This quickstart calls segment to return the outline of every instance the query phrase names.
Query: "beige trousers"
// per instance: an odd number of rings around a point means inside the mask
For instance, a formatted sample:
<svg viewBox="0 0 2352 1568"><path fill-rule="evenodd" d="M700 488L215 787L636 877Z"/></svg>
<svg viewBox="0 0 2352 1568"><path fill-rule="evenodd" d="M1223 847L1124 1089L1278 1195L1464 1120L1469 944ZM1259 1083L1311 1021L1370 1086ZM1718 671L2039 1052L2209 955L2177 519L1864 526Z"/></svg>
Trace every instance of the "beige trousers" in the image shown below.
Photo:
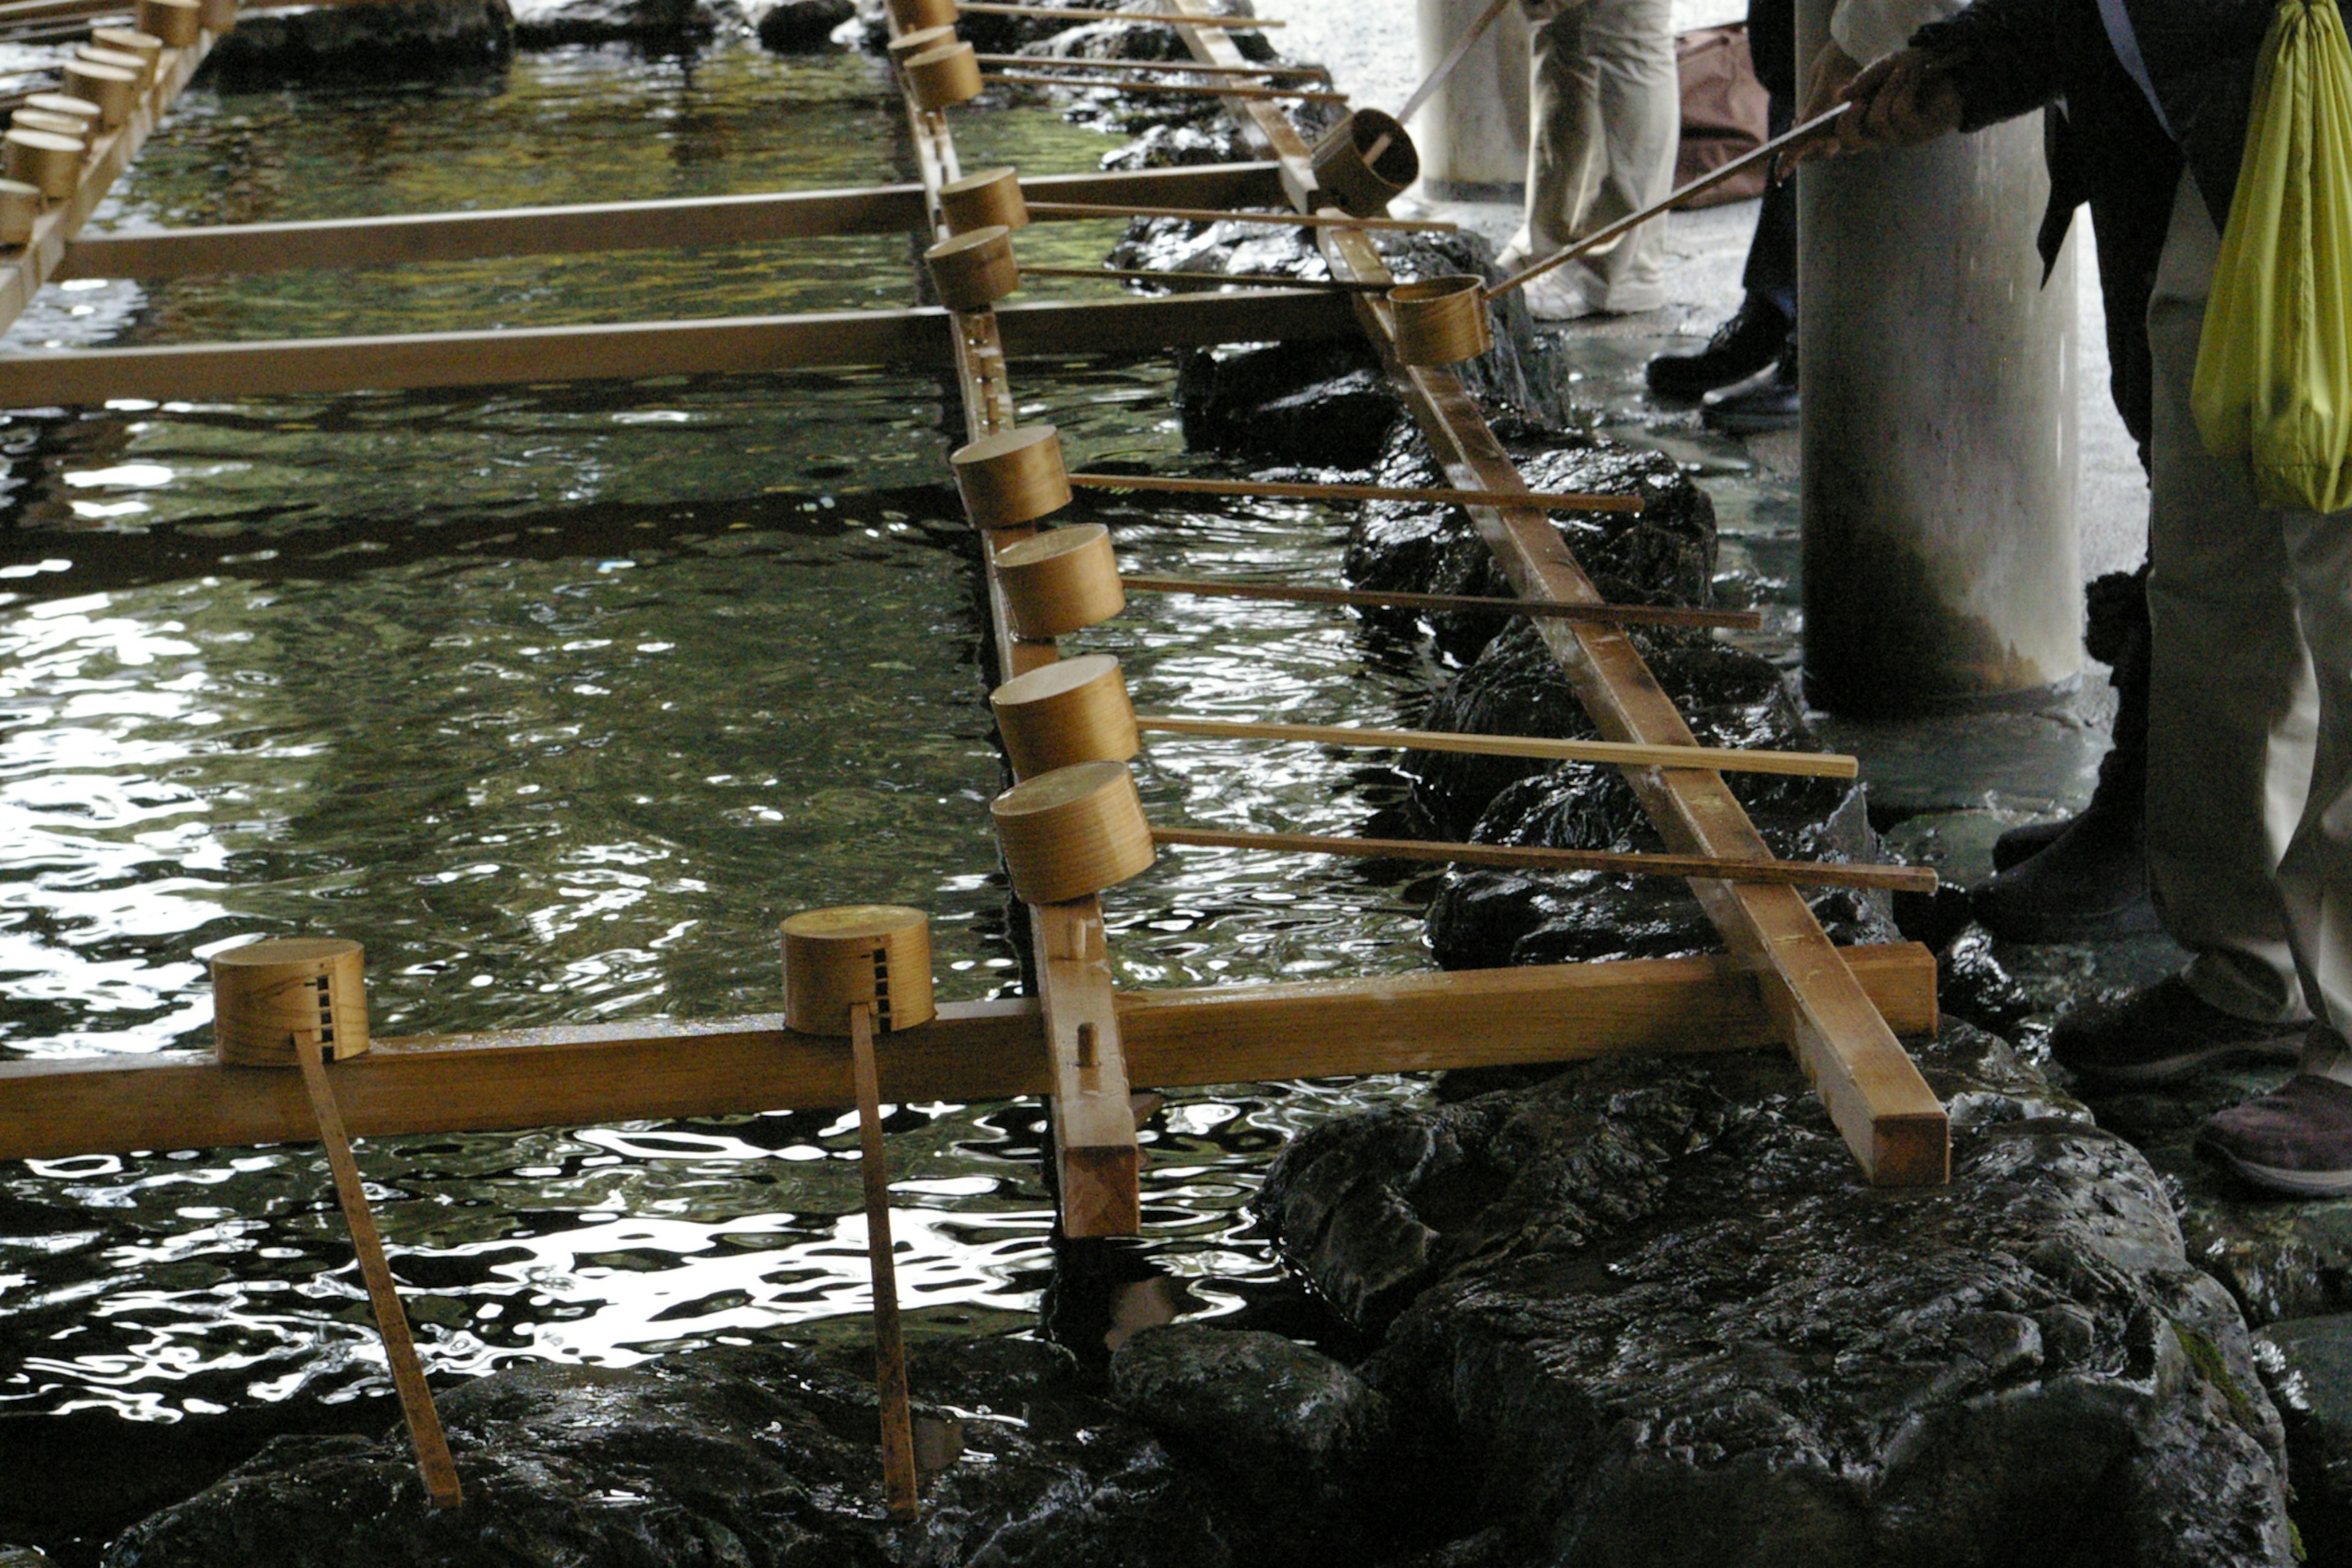
<svg viewBox="0 0 2352 1568"><path fill-rule="evenodd" d="M2207 454L2189 407L2200 333L2220 241L2204 203L2184 174L2148 310L2155 375L2149 597L2153 641L2148 811L2150 881L2168 931L2194 955L2184 978L2207 1003L2252 1020L2286 1021L2315 1014L2331 1026L2304 1067L2352 1081L2340 1038L2352 1021L2352 516L2265 508L2255 500L2241 468Z"/></svg>
<svg viewBox="0 0 2352 1568"><path fill-rule="evenodd" d="M1530 132L1525 218L1512 248L1526 257L1542 257L1610 222L1650 205L1671 193L1679 138L1680 90L1675 51L1671 0L1572 0L1547 16L1549 6L1536 5L1530 70ZM1664 223L1648 224L1605 254L1569 263L1557 272L1597 309L1621 313L1663 307Z"/></svg>

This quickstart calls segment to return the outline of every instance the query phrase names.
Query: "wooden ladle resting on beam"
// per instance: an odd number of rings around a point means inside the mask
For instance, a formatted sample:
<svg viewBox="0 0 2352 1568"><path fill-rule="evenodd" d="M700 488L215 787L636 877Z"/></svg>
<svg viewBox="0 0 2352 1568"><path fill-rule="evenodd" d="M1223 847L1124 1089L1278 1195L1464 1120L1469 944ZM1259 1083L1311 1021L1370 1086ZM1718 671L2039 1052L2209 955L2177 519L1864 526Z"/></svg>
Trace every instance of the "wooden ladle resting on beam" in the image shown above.
<svg viewBox="0 0 2352 1568"><path fill-rule="evenodd" d="M1851 105L1841 105L1686 184L1658 203L1615 221L1491 285L1472 275L1446 276L1399 285L1390 291L1397 359L1408 366L1437 367L1477 357L1494 347L1489 304L1569 261L1612 247L1639 226L1683 205L1699 195L1798 147L1828 135Z"/></svg>
<svg viewBox="0 0 2352 1568"><path fill-rule="evenodd" d="M1682 745L1654 745L1592 739L1521 736L1139 714L1133 708L1118 658L1091 653L1047 664L1002 683L990 693L991 709L1015 776L1025 778L1087 761L1127 761L1139 752L1143 732L1244 740L1299 741L1332 746L1511 756L1633 767L1689 768L1849 779L1858 772L1855 758L1843 754Z"/></svg>
<svg viewBox="0 0 2352 1568"><path fill-rule="evenodd" d="M261 1068L299 1067L386 1355L398 1399L430 1501L438 1510L463 1503L461 1486L352 1151L327 1063L366 1053L369 1038L360 945L341 939L298 938L257 942L216 954L212 962L215 1005L215 1049L224 1064Z"/></svg>
<svg viewBox="0 0 2352 1568"><path fill-rule="evenodd" d="M1832 887L1932 893L1938 883L1932 868L1767 859L1747 860L1699 856L1488 846L1443 841L1381 839L1307 835L1154 827L1150 837L1157 845L1432 861L1498 868L1597 872L1712 879L1751 884Z"/></svg>
<svg viewBox="0 0 2352 1568"><path fill-rule="evenodd" d="M873 1300L881 1446L887 1508L894 1519L912 1521L920 1512L905 1349L898 1309L875 1036L926 1023L935 1016L928 916L921 910L894 905L856 905L802 911L782 922L786 1025L799 1033L849 1037L852 1078L860 1121L860 1158Z"/></svg>

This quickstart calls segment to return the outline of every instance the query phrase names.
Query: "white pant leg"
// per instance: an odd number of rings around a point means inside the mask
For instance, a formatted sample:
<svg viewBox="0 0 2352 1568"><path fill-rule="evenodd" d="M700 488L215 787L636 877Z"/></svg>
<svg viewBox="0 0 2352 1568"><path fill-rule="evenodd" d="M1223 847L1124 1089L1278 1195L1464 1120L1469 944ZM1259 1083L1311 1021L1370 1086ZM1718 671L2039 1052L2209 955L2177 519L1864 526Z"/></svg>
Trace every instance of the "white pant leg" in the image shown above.
<svg viewBox="0 0 2352 1568"><path fill-rule="evenodd" d="M2148 310L2148 331L2154 365L2149 605L2153 634L2148 799L2148 873L2167 931L2194 954L2185 979L2207 1003L2250 1020L2284 1021L2304 1016L2307 1001L2298 969L2295 936L2278 874L2309 797L2320 706L2298 614L2287 515L2260 507L2239 468L2207 454L2189 407L2199 340L2219 241L2202 199L2184 174Z"/></svg>
<svg viewBox="0 0 2352 1568"><path fill-rule="evenodd" d="M1679 137L1680 88L1674 47L1671 0L1580 0L1533 29L1530 70L1530 133L1525 221L1513 247L1530 257L1548 255L1601 226L1654 204L1671 192ZM1563 272L1597 308L1615 311L1652 310L1663 306L1664 224L1647 225L1603 255L1569 264Z"/></svg>

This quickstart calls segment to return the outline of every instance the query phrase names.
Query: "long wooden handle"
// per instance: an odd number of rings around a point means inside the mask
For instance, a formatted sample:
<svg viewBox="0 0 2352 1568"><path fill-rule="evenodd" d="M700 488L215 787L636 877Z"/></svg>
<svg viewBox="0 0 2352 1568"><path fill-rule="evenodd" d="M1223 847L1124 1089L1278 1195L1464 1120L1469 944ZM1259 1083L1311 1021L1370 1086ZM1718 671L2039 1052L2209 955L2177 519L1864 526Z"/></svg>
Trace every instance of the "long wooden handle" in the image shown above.
<svg viewBox="0 0 2352 1568"><path fill-rule="evenodd" d="M1045 19L1061 19L1088 22L1118 21L1164 22L1173 25L1211 28L1244 29L1276 28L1287 26L1284 20L1155 11L1096 11L1012 4L971 2L959 5L960 12Z"/></svg>
<svg viewBox="0 0 2352 1568"><path fill-rule="evenodd" d="M1295 481L1242 480L1081 473L1067 476L1073 488L1286 499L1391 501L1566 510L1640 513L1644 504L1638 495L1472 490L1441 487L1401 487Z"/></svg>
<svg viewBox="0 0 2352 1568"><path fill-rule="evenodd" d="M1757 884L1843 887L1932 893L1938 880L1930 868L1758 859L1748 860L1694 856L1486 846L1441 841L1402 840L1154 827L1153 842L1163 845L1447 862L1499 868L1548 869L1676 877Z"/></svg>
<svg viewBox="0 0 2352 1568"><path fill-rule="evenodd" d="M440 1510L463 1504L462 1490L440 1420L415 1351L408 1323L383 1248L383 1243L365 1194L317 1036L306 1031L295 1033L295 1047L339 1199L354 1247L419 1468L433 1506Z"/></svg>
<svg viewBox="0 0 2352 1568"><path fill-rule="evenodd" d="M1384 218L1361 218L1337 213L1300 214L1053 202L1028 203L1027 210L1034 215L1055 216L1161 217L1200 222L1244 222L1295 226L1444 233L1458 232L1459 225L1452 221Z"/></svg>
<svg viewBox="0 0 2352 1568"><path fill-rule="evenodd" d="M974 58L981 66L1026 69L1050 66L1128 73L1273 78L1306 78L1330 82L1329 68L1317 65L1252 64L1239 65L1209 64L1187 59L1154 60L1114 60L1065 57L979 53Z"/></svg>
<svg viewBox="0 0 2352 1568"><path fill-rule="evenodd" d="M1653 745L1591 740L1485 735L1445 731L1217 720L1138 713L1134 722L1144 731L1217 738L1298 741L1348 747L1411 750L1580 762L1628 766L1693 767L1716 771L1849 779L1858 775L1857 760L1850 755L1690 746Z"/></svg>
<svg viewBox="0 0 2352 1568"><path fill-rule="evenodd" d="M1372 607L1389 607L1434 612L1478 612L1515 614L1602 625L1649 625L1682 627L1756 630L1763 626L1760 612L1662 606L1536 601L1500 597L1352 590L1307 585L1277 584L1126 574L1120 580L1126 590L1163 594Z"/></svg>
<svg viewBox="0 0 2352 1568"><path fill-rule="evenodd" d="M1378 282L1290 278L1280 275L1234 274L1141 268L1090 268L1023 265L1019 269L1024 277L1089 278L1114 280L1181 282L1335 292L1385 293L1391 285Z"/></svg>
<svg viewBox="0 0 2352 1568"><path fill-rule="evenodd" d="M1420 84L1394 116L1400 124L1409 123L1413 115L1447 80L1490 26L1512 0L1491 0L1488 5L1454 44L1429 76ZM1365 163L1376 163L1381 153L1386 150L1384 143L1366 153Z"/></svg>
<svg viewBox="0 0 2352 1568"><path fill-rule="evenodd" d="M1286 100L1328 102L1345 102L1347 94L1331 89L1164 82L1148 82L1097 78L1077 78L1030 71L998 71L982 75L983 82L1019 85L1045 85L1077 89L1108 89L1153 94L1210 95L1253 100Z"/></svg>
<svg viewBox="0 0 2352 1568"><path fill-rule="evenodd" d="M1827 132L1853 106L1843 103L1692 181L1653 205L1618 220L1506 278L1486 290L1486 300L1496 300L1577 257L1609 247L1638 226L1685 204L1691 198Z"/></svg>
<svg viewBox="0 0 2352 1568"><path fill-rule="evenodd" d="M858 1003L850 1009L853 1073L860 1121L861 1169L868 1237L886 1501L892 1517L907 1521L919 1516L919 1483L913 1447L908 1385L895 1277L888 1184L870 1006Z"/></svg>

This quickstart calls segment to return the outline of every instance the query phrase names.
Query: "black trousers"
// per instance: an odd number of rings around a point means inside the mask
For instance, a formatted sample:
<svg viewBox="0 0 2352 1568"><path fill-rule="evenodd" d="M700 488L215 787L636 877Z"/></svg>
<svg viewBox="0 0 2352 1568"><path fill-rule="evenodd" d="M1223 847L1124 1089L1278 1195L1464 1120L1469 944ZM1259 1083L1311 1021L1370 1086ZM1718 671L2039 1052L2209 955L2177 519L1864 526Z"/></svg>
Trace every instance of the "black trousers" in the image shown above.
<svg viewBox="0 0 2352 1568"><path fill-rule="evenodd" d="M1798 273L1796 187L1791 178L1769 187L1762 198L1757 226L1742 276L1742 286L1751 295L1765 295L1794 322ZM1792 126L1798 94L1794 0L1749 0L1747 21L1750 51L1758 77L1769 94L1769 133L1779 135Z"/></svg>

